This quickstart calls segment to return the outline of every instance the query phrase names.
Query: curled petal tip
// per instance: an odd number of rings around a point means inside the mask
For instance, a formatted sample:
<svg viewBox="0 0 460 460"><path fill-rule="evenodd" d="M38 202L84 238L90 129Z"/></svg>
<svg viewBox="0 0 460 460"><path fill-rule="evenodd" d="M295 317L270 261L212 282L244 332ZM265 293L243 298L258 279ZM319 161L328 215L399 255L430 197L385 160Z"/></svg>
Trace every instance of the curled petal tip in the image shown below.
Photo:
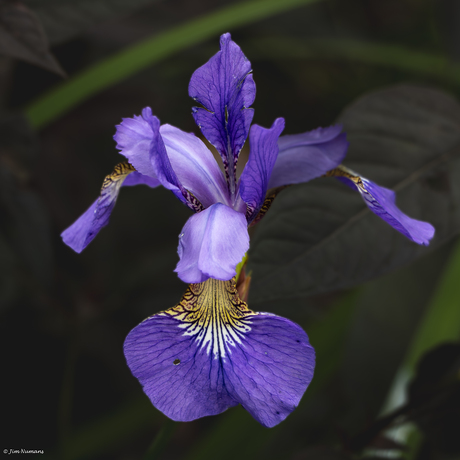
<svg viewBox="0 0 460 460"><path fill-rule="evenodd" d="M362 178L363 187L357 187L370 210L380 217L405 236L418 244L427 246L434 235L435 231L434 227L429 223L411 218L402 212L397 206L395 202L395 194L392 190L379 186L371 181Z"/></svg>
<svg viewBox="0 0 460 460"><path fill-rule="evenodd" d="M150 161L150 146L153 136L153 130L152 125L156 117L153 116L150 107L143 108L142 116L135 116L132 118L124 118L121 124L116 126L116 132L114 139L120 152L141 174L156 178L156 175Z"/></svg>

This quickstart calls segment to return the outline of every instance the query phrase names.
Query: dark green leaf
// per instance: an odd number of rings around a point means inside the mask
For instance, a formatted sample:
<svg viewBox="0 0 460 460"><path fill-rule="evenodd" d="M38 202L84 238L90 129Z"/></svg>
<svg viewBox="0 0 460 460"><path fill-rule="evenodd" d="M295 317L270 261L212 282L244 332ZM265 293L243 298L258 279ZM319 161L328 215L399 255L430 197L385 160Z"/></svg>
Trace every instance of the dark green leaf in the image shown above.
<svg viewBox="0 0 460 460"><path fill-rule="evenodd" d="M0 54L13 58L22 60L37 65L57 74L65 77L65 73L58 62L50 52L47 38L44 32L40 22L36 15L20 2L3 1L0 5Z"/></svg>
<svg viewBox="0 0 460 460"><path fill-rule="evenodd" d="M299 298L355 285L408 263L457 234L460 229L460 105L449 96L437 90L408 86L397 86L364 96L345 110L339 120L348 134L350 145L345 164L369 179L397 191L397 205L412 217L430 222L436 227L436 235L429 248L419 246L404 237L368 210L357 193L332 179L322 178L309 183L291 187L282 192L261 224L253 240L248 266L253 270L252 305L270 300Z"/></svg>

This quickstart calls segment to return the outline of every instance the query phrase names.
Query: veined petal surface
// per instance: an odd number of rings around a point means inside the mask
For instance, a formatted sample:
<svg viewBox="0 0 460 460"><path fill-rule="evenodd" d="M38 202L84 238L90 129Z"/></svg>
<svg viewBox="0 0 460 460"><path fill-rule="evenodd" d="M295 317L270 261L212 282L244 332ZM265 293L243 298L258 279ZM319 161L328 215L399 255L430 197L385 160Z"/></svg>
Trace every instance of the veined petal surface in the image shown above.
<svg viewBox="0 0 460 460"><path fill-rule="evenodd" d="M210 279L204 283L190 285L180 303L175 307L148 318L129 333L124 344L124 350L128 365L154 405L166 415L176 421L188 421L209 415L215 415L239 403L258 421L264 426L271 427L281 422L296 408L313 375L315 359L315 354L306 334L298 325L286 319L267 313L253 313L239 298L233 280L223 281Z"/></svg>
<svg viewBox="0 0 460 460"><path fill-rule="evenodd" d="M169 160L179 182L197 198L203 205L206 208L217 202L221 202L230 206L228 191L225 179L214 157L211 152L201 140L192 133L186 133L179 129L170 125L166 124L161 126L159 131L164 142Z"/></svg>
<svg viewBox="0 0 460 460"><path fill-rule="evenodd" d="M129 186L144 184L153 187L160 185L159 181L154 178L140 174L129 163L125 162L117 165L112 173L105 178L101 189L99 198L92 204L84 214L61 234L63 241L76 252L79 253L91 242L102 228L108 224L111 213L116 203L120 189L122 185Z"/></svg>
<svg viewBox="0 0 460 460"><path fill-rule="evenodd" d="M370 210L408 238L416 243L423 245L428 245L435 233L435 229L430 223L413 219L402 212L397 206L395 202L396 195L394 191L378 185L341 165L339 167L329 172L328 175L335 176L347 185L358 190Z"/></svg>
<svg viewBox="0 0 460 460"><path fill-rule="evenodd" d="M193 107L194 119L204 135L212 145L214 145L220 154L227 172L227 176L234 179L235 169L239 154L248 135L250 125L254 114L253 109L249 109L255 98L255 85L251 73L251 65L237 44L231 40L231 36L227 33L221 36L220 43L221 50L216 54L205 64L194 72L191 78L189 86L189 95L204 107Z"/></svg>
<svg viewBox="0 0 460 460"><path fill-rule="evenodd" d="M278 139L279 153L267 188L274 188L286 185L301 183L306 182L321 176L341 163L346 154L348 146L345 133L341 133L342 128L339 124L325 128L320 128L304 133L293 135L285 135Z"/></svg>
<svg viewBox="0 0 460 460"><path fill-rule="evenodd" d="M249 248L249 237L247 229L247 222L244 214L240 213L221 203L217 203L204 210L191 216L186 223L179 238L178 252L180 260L174 270L185 283L200 283L210 278L215 278L221 280L228 280L236 276L236 267Z"/></svg>
<svg viewBox="0 0 460 460"><path fill-rule="evenodd" d="M264 202L269 180L278 155L278 139L284 128L284 119L277 118L270 129L263 128L257 125L253 125L250 132L250 152L248 161L241 175L239 189L241 197L247 206L247 219L249 223L256 217Z"/></svg>

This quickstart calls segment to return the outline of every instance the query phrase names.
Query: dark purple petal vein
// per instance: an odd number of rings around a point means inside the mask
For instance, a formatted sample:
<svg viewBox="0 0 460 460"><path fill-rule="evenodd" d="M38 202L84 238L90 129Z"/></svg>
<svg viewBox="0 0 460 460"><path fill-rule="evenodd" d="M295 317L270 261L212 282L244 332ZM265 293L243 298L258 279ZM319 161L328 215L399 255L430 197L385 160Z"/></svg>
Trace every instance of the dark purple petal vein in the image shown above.
<svg viewBox="0 0 460 460"><path fill-rule="evenodd" d="M189 86L189 95L204 107L193 107L194 119L209 142L216 147L222 158L228 174L232 177L240 152L247 137L253 116L253 109L249 109L255 98L255 85L251 73L251 65L239 47L231 39L228 33L221 36L220 44L221 50L205 64L194 72L191 78Z"/></svg>
<svg viewBox="0 0 460 460"><path fill-rule="evenodd" d="M124 347L126 359L132 372L139 380L152 403L167 416L178 421L189 421L204 416L217 414L239 403L258 421L264 426L271 427L281 422L296 408L313 375L315 360L315 354L304 331L296 324L286 319L267 313L253 313L238 297L233 281L224 282L211 279L204 283L191 285L177 306L147 319L128 334Z"/></svg>

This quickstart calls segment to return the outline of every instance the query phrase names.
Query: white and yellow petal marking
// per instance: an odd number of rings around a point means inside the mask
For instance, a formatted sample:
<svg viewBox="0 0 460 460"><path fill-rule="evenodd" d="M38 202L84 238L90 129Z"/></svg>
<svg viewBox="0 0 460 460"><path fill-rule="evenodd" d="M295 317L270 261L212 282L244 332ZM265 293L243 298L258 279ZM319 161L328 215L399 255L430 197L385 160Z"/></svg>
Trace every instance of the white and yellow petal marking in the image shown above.
<svg viewBox="0 0 460 460"><path fill-rule="evenodd" d="M339 166L329 171L324 175L327 177L342 177L351 181L358 189L362 193L367 193L366 189L365 184L366 179L362 177L357 173L343 165L339 165Z"/></svg>
<svg viewBox="0 0 460 460"><path fill-rule="evenodd" d="M205 348L207 355L211 354L215 358L225 358L226 354L231 352L236 343L242 344L245 334L251 330L251 317L258 314L248 309L247 304L239 299L235 284L235 279L228 281L210 279L203 283L191 284L185 293L180 303L175 307L160 314L171 316L182 323L178 326L184 330L184 335L194 337L200 348Z"/></svg>
<svg viewBox="0 0 460 460"><path fill-rule="evenodd" d="M107 199L111 201L115 200L118 196L120 188L127 177L132 172L136 171L134 167L128 162L123 162L116 165L111 173L105 177L101 189L100 196L98 202L100 202Z"/></svg>
<svg viewBox="0 0 460 460"><path fill-rule="evenodd" d="M179 304L170 309L148 318L129 333L124 344L125 355L131 371L139 380L153 404L173 420L186 421L219 413L239 403L265 426L274 426L294 410L312 378L314 366L314 352L304 331L297 325L286 319L267 313L253 313L238 296L234 280L220 281L210 279L203 283L190 285Z"/></svg>

